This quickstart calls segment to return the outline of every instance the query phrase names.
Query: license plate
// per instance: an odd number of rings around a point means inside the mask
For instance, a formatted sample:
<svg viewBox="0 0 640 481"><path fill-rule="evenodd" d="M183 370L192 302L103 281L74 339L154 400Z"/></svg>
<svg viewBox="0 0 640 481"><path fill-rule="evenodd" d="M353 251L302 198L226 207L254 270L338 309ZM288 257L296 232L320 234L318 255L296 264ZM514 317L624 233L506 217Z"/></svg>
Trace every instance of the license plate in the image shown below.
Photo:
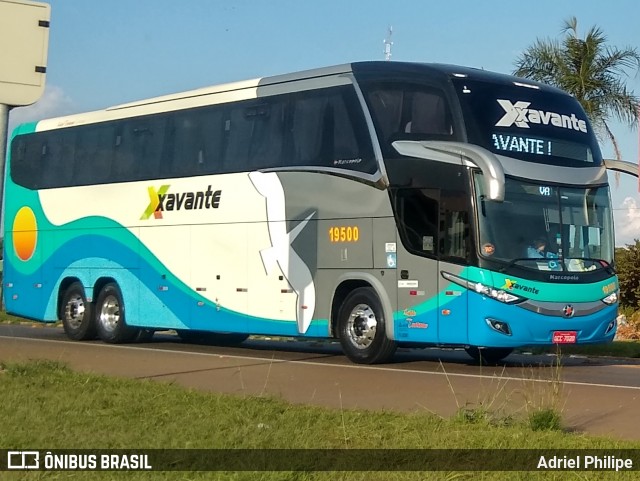
<svg viewBox="0 0 640 481"><path fill-rule="evenodd" d="M555 344L571 344L576 343L577 339L577 331L553 331L552 342Z"/></svg>

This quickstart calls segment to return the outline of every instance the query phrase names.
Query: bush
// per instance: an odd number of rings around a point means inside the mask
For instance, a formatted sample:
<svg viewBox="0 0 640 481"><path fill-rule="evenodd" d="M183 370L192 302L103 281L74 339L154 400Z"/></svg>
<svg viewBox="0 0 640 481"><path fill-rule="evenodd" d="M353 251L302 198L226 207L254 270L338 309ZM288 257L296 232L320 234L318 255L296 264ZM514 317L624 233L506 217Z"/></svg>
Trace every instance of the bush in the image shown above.
<svg viewBox="0 0 640 481"><path fill-rule="evenodd" d="M634 311L640 309L640 240L636 240L634 245L628 245L624 248L617 248L615 251L615 261L619 280L620 292L620 307L623 309L630 309Z"/></svg>

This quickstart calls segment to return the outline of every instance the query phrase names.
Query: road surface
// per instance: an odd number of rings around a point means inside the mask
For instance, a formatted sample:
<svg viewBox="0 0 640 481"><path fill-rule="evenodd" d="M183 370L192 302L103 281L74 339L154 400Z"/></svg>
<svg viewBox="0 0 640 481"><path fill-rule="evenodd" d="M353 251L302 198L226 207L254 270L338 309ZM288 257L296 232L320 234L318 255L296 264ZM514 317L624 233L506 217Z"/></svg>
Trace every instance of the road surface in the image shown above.
<svg viewBox="0 0 640 481"><path fill-rule="evenodd" d="M608 358L563 357L559 368L555 356L538 356L512 353L501 366L478 366L463 351L430 349L424 350L400 349L394 363L375 366L355 365L343 356L338 344L327 342L250 339L238 347L186 344L170 333L156 333L151 342L126 345L109 345L99 341L85 342L69 341L60 327L47 327L38 324L20 325L0 324L0 361L21 361L35 359L52 359L66 363L76 370L116 376L172 382L197 389L243 395L274 395L292 402L342 408L383 409L405 411L428 411L445 417L453 415L460 408L486 408L506 413L515 413L538 407L551 407L561 412L564 424L569 430L621 439L640 440L640 361Z"/></svg>

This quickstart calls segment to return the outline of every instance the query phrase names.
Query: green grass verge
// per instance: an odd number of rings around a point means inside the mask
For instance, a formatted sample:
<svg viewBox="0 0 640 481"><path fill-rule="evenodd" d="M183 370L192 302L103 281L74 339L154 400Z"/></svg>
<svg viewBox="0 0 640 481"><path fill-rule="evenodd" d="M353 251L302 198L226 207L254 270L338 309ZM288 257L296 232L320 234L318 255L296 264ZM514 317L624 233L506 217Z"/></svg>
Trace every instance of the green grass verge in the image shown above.
<svg viewBox="0 0 640 481"><path fill-rule="evenodd" d="M558 429L559 416L551 410L537 412L536 419L497 419L479 410L464 410L450 420L425 412L406 414L357 410L335 410L294 405L269 397L235 396L205 393L166 383L121 379L76 372L61 364L49 361L0 365L0 447L12 449L55 449L234 448L309 448L512 449L609 449L614 454L616 449L640 449L640 442L626 442L565 433ZM109 479L146 480L167 479L194 480L198 479L385 480L413 479L430 480L566 480L569 474L580 474L576 479L619 480L636 479L637 473L595 472L566 473L560 472L429 472L413 473L391 472L230 472L96 472L18 473L0 472L0 479Z"/></svg>

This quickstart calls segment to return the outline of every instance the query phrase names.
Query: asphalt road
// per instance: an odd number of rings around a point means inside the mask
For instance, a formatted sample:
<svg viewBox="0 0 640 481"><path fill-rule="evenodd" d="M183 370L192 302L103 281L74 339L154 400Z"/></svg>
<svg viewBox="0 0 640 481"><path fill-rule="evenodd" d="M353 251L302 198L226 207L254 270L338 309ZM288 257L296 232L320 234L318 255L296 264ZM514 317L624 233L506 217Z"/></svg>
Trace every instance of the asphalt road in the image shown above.
<svg viewBox="0 0 640 481"><path fill-rule="evenodd" d="M538 407L552 407L562 412L564 424L573 431L624 439L640 440L640 361L608 358L563 357L558 368L556 356L511 355L500 366L478 366L463 351L430 349L423 350L401 349L392 364L373 366L356 365L347 360L336 343L251 339L238 347L186 344L170 333L156 333L151 342L126 345L109 345L99 341L87 342L70 342L60 327L0 324L0 361L51 359L62 361L77 370L132 378L174 382L198 389L242 395L275 395L292 402L343 408L384 409L406 411L424 410L443 416L453 415L459 408L488 408L505 414L521 412Z"/></svg>

